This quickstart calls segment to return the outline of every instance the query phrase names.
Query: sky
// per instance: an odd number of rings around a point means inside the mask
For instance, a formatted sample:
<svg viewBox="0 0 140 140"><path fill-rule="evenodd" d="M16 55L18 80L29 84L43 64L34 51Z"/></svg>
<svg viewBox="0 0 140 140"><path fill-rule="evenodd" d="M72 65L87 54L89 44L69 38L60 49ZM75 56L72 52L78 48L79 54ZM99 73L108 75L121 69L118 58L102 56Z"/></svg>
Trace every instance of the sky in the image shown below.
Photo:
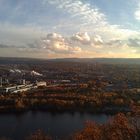
<svg viewBox="0 0 140 140"><path fill-rule="evenodd" d="M140 58L140 0L0 0L0 56L5 57L20 57L43 58L76 58L96 58L100 57L104 58Z"/></svg>

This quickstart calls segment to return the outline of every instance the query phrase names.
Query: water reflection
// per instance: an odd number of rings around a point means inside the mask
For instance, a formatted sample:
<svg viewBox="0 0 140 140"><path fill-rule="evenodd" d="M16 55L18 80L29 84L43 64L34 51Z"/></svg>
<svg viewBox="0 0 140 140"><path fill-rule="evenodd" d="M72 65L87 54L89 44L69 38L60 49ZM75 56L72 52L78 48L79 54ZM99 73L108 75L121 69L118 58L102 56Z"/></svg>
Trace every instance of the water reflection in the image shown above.
<svg viewBox="0 0 140 140"><path fill-rule="evenodd" d="M45 132L50 134L51 135L60 137L69 135L70 134L77 130L79 130L83 128L84 122L88 120L92 120L97 122L102 123L106 122L109 117L112 117L109 115L101 114L81 113L77 112L73 113L66 113L46 112L34 112L30 111L23 114L18 115L14 114L1 114L0 117L0 136L4 136L12 138L15 140L22 140L25 136L29 135L33 132L39 129L41 129Z"/></svg>

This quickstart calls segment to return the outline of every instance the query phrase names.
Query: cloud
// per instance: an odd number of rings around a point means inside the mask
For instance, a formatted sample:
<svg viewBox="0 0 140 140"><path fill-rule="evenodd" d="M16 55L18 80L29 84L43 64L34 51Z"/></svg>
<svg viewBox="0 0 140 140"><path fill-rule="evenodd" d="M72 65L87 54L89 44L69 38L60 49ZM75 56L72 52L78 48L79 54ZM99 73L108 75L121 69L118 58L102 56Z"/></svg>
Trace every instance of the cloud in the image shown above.
<svg viewBox="0 0 140 140"><path fill-rule="evenodd" d="M110 39L109 41L105 41L101 38L103 37L99 35L90 36L87 32L77 32L79 33L75 33L73 36L65 37L60 34L56 33L49 33L45 35L46 36L41 38L37 41L35 41L31 43L28 43L24 46L19 46L3 44L0 44L0 48L15 48L18 50L16 51L25 52L43 52L47 54L52 54L50 53L57 54L63 54L63 55L83 53L85 51L89 52L90 51L98 52L99 54L106 51L111 50L116 52L119 50L120 52L127 51L134 53L139 52L138 50L140 46L140 39L136 38L120 39Z"/></svg>
<svg viewBox="0 0 140 140"><path fill-rule="evenodd" d="M93 39L93 43L96 45L103 45L103 40L101 36L99 35L95 35L95 37Z"/></svg>
<svg viewBox="0 0 140 140"><path fill-rule="evenodd" d="M44 0L43 3L45 3L49 2L51 4L55 5L59 8L64 10L72 15L73 18L77 18L78 16L79 20L80 18L81 24L87 25L92 23L93 24L102 24L102 25L106 24L106 18L104 14L98 11L100 10L94 7L90 7L92 6L88 3L85 3L79 0L52 0L54 1L50 0Z"/></svg>
<svg viewBox="0 0 140 140"><path fill-rule="evenodd" d="M105 47L107 51L110 50L114 56L118 56L118 54L125 54L123 55L127 57L131 57L135 58L140 56L140 39L138 38L130 38L132 37L125 39L120 40L122 39L117 39L111 40L107 42L104 43L104 49ZM122 55L121 57L123 57Z"/></svg>
<svg viewBox="0 0 140 140"><path fill-rule="evenodd" d="M6 44L2 44L1 42L0 47L1 48L27 48L24 46L18 46Z"/></svg>
<svg viewBox="0 0 140 140"><path fill-rule="evenodd" d="M135 16L136 20L140 21L140 9L135 12Z"/></svg>
<svg viewBox="0 0 140 140"><path fill-rule="evenodd" d="M10 48L15 46L11 46L4 44L0 44L0 48Z"/></svg>
<svg viewBox="0 0 140 140"><path fill-rule="evenodd" d="M74 53L81 52L81 48L72 44L68 41L69 40L63 37L59 34L55 33L50 33L49 35L48 33L46 37L42 39L41 46L43 48L47 50L49 50L56 53Z"/></svg>
<svg viewBox="0 0 140 140"><path fill-rule="evenodd" d="M27 0L20 2L13 2L2 0L0 0L1 6L0 5L1 16L0 29L0 55L10 55L9 49L13 55L21 55L33 56L33 54L38 57L39 54L41 58L42 57L48 57L48 55L54 57L71 57L75 56L80 57L82 56L87 57L101 56L101 57L110 55L113 56L120 56L119 53L122 56L126 54L139 52L140 44L139 38L140 34L138 30L134 30L110 23L109 20L111 21L111 16L108 21L106 14L102 12L106 9L100 9L95 6L96 2L89 2L89 0L44 0L40 1L36 0L31 0L30 2ZM136 19L140 22L140 5L139 5L134 14ZM107 53L110 51L111 53ZM121 21L118 22L121 23Z"/></svg>
<svg viewBox="0 0 140 140"><path fill-rule="evenodd" d="M82 50L81 46L71 39L71 37L64 37L60 34L54 33L49 33L44 37L40 37L40 38L36 40L37 39L32 40L32 38L29 42L25 42L24 45L20 44L14 44L7 42L0 42L0 48L6 49L10 48L11 49L17 50L15 51L20 52L26 53L25 52L29 53L34 52L46 52L47 55L47 53L64 54L74 54L82 52Z"/></svg>
<svg viewBox="0 0 140 140"><path fill-rule="evenodd" d="M128 39L128 45L132 47L136 47L140 48L140 39L138 38L132 38Z"/></svg>
<svg viewBox="0 0 140 140"><path fill-rule="evenodd" d="M62 22L61 25L62 26L56 26L56 28L61 28L62 31L63 29L63 25L65 26L66 24L69 25L69 23L71 23L70 25L71 26L66 26L69 28L64 27L66 29L64 30L69 30L70 27L72 31L73 30L76 30L76 28L80 30L80 32L88 32L91 34L96 34L101 35L103 39L108 40L115 38L122 39L127 38L134 35L139 34L139 32L134 30L125 28L118 25L113 24L109 23L109 22L106 15L98 8L94 5L92 3L92 5L88 2L87 1L75 0L43 0L43 4L45 5L46 4L47 6L48 3L55 6L55 7L59 9L63 12L71 14L70 15L70 19L73 22L67 20ZM74 23L72 25L72 22Z"/></svg>
<svg viewBox="0 0 140 140"><path fill-rule="evenodd" d="M71 37L72 42L73 41L74 41L78 42L82 44L89 44L91 40L90 37L87 32L79 32L75 34Z"/></svg>
<svg viewBox="0 0 140 140"><path fill-rule="evenodd" d="M111 47L122 46L124 44L123 41L124 40L116 39L112 39L110 40L104 44L107 45Z"/></svg>
<svg viewBox="0 0 140 140"><path fill-rule="evenodd" d="M136 20L140 21L140 2L138 2L138 6L134 14Z"/></svg>
<svg viewBox="0 0 140 140"><path fill-rule="evenodd" d="M87 32L79 32L75 34L71 37L72 42L76 44L76 43L80 45L80 44L84 46L88 47L92 46L90 47L101 48L104 42L101 36L100 35L96 35L92 36L94 35L90 36Z"/></svg>

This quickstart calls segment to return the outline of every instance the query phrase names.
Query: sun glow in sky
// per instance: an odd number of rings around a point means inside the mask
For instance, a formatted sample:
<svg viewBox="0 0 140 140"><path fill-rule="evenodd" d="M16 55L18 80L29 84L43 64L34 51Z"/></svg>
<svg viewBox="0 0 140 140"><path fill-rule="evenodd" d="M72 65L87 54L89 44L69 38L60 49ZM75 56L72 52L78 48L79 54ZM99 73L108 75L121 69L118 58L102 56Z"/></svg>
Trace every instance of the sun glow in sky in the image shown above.
<svg viewBox="0 0 140 140"><path fill-rule="evenodd" d="M23 57L46 58L87 57L91 58L98 57L117 57L128 58L126 57L140 58L140 0L0 0L0 56L17 57Z"/></svg>

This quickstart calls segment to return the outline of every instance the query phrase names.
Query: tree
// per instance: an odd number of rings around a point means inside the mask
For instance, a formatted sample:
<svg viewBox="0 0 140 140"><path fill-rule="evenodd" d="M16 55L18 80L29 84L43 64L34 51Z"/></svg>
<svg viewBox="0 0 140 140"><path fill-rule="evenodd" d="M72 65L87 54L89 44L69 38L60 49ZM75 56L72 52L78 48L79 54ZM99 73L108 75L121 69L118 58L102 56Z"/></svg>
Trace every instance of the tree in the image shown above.
<svg viewBox="0 0 140 140"><path fill-rule="evenodd" d="M44 133L43 131L39 130L38 130L33 134L32 134L28 137L24 140L52 140L52 138Z"/></svg>
<svg viewBox="0 0 140 140"><path fill-rule="evenodd" d="M104 134L103 135L105 139L106 140L125 140L125 139L129 140L133 140L135 137L135 130L133 126L131 124L128 119L123 113L120 113L118 114L104 126L103 131Z"/></svg>
<svg viewBox="0 0 140 140"><path fill-rule="evenodd" d="M85 128L81 131L76 133L73 137L73 140L101 140L101 130L99 124L98 126L95 122L91 122L89 121L87 122L86 123Z"/></svg>

